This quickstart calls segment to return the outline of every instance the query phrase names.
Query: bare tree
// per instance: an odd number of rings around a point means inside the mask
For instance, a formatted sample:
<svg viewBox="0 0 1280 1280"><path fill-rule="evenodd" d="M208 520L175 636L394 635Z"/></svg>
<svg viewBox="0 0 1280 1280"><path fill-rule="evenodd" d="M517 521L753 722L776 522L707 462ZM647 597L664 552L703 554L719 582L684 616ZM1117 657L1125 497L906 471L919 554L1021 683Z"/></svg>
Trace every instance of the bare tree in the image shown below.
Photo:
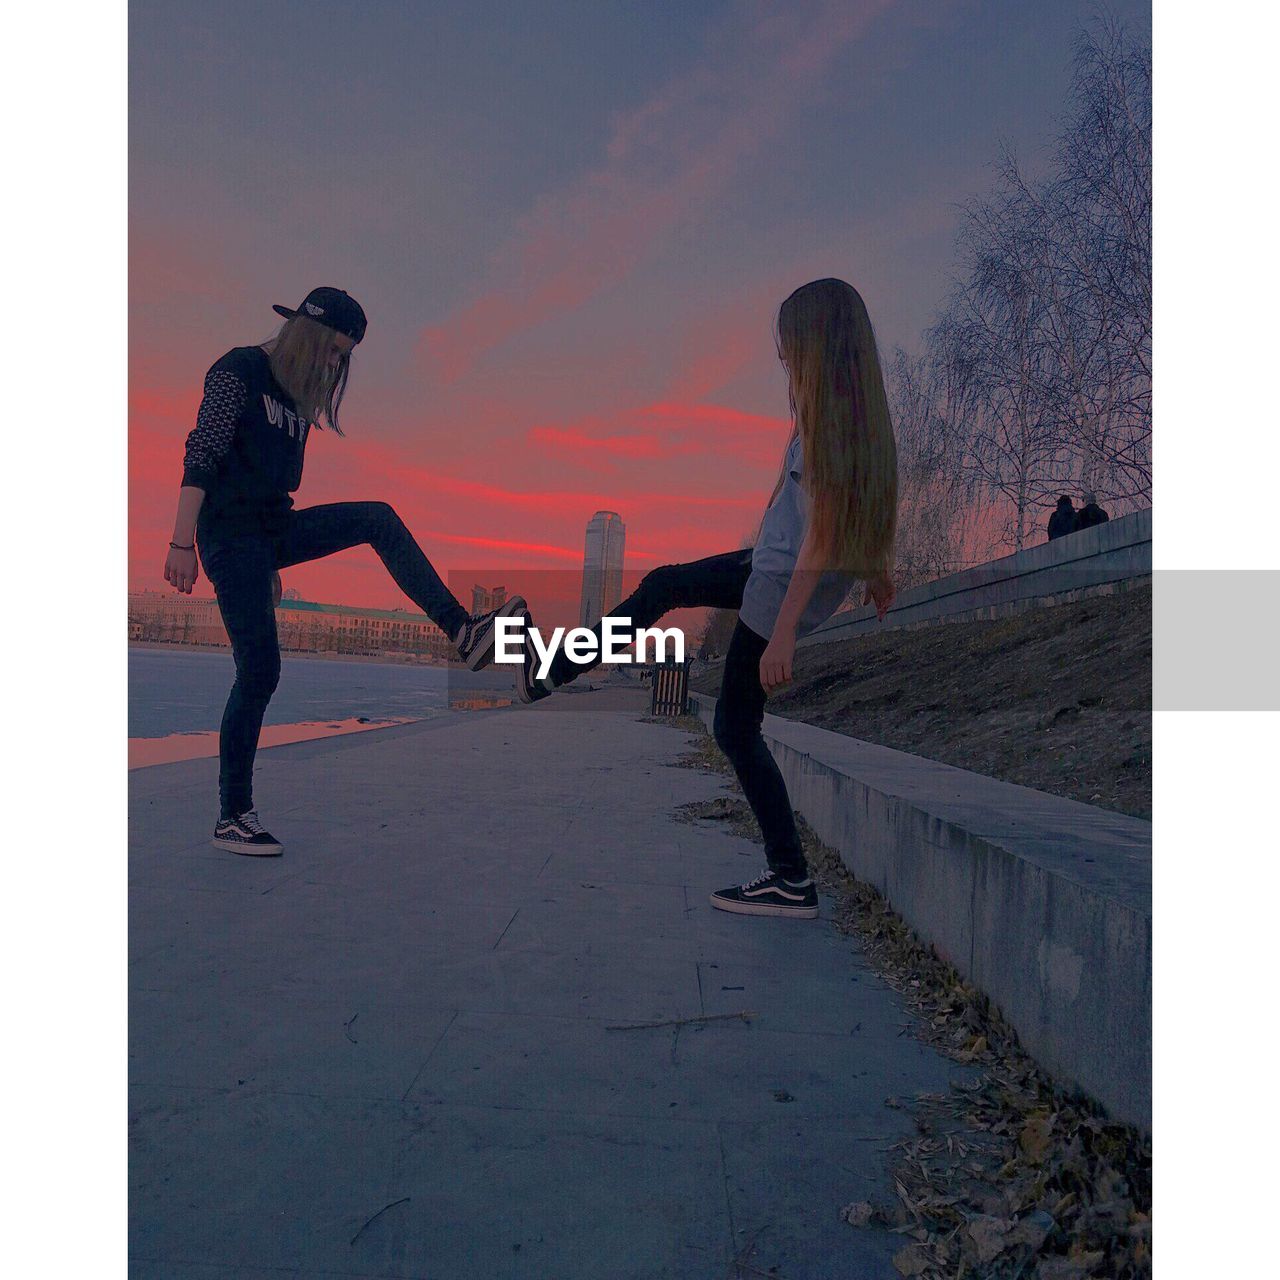
<svg viewBox="0 0 1280 1280"><path fill-rule="evenodd" d="M1063 433L1044 394L1047 354L1041 340L1044 300L1028 258L1037 236L1034 211L1002 191L992 198L970 203L960 243L964 276L948 302L945 339L951 349L943 354L964 388L964 398L972 413L967 469L988 491L1002 499L1005 538L1018 551L1024 546L1049 488L1068 465Z"/></svg>
<svg viewBox="0 0 1280 1280"><path fill-rule="evenodd" d="M1073 115L1058 147L1058 175L1054 193L1074 234L1059 241L1068 279L1078 280L1085 314L1103 333L1106 353L1099 408L1083 432L1115 500L1151 501L1152 178L1152 70L1150 49L1130 41L1120 23L1111 17L1078 38L1072 96Z"/></svg>
<svg viewBox="0 0 1280 1280"><path fill-rule="evenodd" d="M1074 454L1081 486L1124 506L1151 501L1151 67L1149 50L1131 43L1115 19L1103 19L1078 37L1069 121L1057 145L1055 168L1047 182L1029 183L1011 154L1002 159L1000 182L1004 201L1022 208L1030 232L1023 256L1030 281L1043 302L1040 337L1047 354L1043 391Z"/></svg>
<svg viewBox="0 0 1280 1280"><path fill-rule="evenodd" d="M1004 541L1019 550L1062 490L1093 490L1117 512L1151 502L1151 67L1150 50L1133 42L1115 18L1101 18L1078 36L1067 118L1047 178L1032 182L1007 150L1000 158L993 192L966 205L959 277L937 322L925 337L930 395L967 480L995 500ZM897 412L909 435L921 414L908 383L897 391ZM919 515L907 510L906 529L918 540ZM986 522L978 503L972 513L978 527ZM907 464L915 462L914 445L908 443Z"/></svg>
<svg viewBox="0 0 1280 1280"><path fill-rule="evenodd" d="M908 587L938 578L965 566L973 557L982 498L964 463L969 449L969 415L956 411L951 397L956 385L946 379L946 369L923 358L913 360L900 348L895 351L887 369L887 386L894 422L899 468L899 503L895 574L900 587Z"/></svg>

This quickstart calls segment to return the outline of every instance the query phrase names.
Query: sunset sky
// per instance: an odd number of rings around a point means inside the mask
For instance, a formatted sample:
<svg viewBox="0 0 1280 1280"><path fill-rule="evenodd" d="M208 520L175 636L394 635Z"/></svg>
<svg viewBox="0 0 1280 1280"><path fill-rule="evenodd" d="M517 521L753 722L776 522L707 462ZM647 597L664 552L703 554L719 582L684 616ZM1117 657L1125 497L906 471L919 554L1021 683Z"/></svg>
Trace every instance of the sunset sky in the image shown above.
<svg viewBox="0 0 1280 1280"><path fill-rule="evenodd" d="M370 316L344 407L345 439L313 433L298 505L375 497L393 503L441 571L520 587L520 575L579 570L586 522L598 507L622 513L631 570L740 546L767 496L787 429L785 384L770 334L776 306L793 287L819 275L844 276L864 293L884 351L916 347L947 287L960 202L984 190L1001 140L1037 170L1062 112L1074 29L1093 11L1093 0L1031 5L1019 0L800 0L794 3L366 3L133 0L131 11L130 586L160 588L187 432L193 423L204 372L226 349L266 339L278 323L270 304L296 305L314 284L349 289ZM368 550L288 570L284 582L310 599L385 607L406 603ZM1115 13L1146 38L1150 6L1112 0Z"/></svg>

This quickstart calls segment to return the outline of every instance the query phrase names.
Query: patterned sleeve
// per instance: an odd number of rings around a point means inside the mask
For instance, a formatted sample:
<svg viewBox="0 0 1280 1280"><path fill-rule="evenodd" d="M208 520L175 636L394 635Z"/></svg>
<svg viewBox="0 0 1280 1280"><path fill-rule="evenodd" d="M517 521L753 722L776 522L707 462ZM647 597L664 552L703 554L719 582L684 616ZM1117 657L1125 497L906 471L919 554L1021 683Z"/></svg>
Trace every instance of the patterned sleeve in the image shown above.
<svg viewBox="0 0 1280 1280"><path fill-rule="evenodd" d="M247 399L247 388L241 378L229 370L216 368L207 373L203 396L198 412L196 425L187 437L182 485L198 487L208 492L213 486L222 460L230 448L235 426Z"/></svg>

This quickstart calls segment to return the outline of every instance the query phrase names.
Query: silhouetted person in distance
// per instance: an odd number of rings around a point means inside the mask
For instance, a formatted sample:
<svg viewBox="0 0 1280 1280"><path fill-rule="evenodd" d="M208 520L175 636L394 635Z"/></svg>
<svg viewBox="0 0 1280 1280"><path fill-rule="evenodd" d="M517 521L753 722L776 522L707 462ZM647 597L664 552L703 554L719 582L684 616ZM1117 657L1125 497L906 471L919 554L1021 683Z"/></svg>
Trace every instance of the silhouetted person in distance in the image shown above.
<svg viewBox="0 0 1280 1280"><path fill-rule="evenodd" d="M1078 514L1069 496L1063 494L1059 499L1055 511L1051 514L1048 524L1048 539L1051 541L1075 531L1077 526L1076 522Z"/></svg>
<svg viewBox="0 0 1280 1280"><path fill-rule="evenodd" d="M1088 491L1085 495L1085 504L1076 515L1075 530L1082 530L1109 521L1109 515L1098 505L1094 493Z"/></svg>

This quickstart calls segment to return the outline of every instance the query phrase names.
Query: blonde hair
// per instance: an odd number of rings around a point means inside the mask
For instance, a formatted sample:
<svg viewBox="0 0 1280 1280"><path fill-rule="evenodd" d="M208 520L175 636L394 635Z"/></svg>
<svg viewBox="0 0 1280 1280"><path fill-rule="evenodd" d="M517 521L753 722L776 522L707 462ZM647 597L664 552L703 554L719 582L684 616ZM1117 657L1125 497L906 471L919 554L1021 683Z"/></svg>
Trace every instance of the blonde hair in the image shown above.
<svg viewBox="0 0 1280 1280"><path fill-rule="evenodd" d="M335 368L329 368L328 357L334 331L305 316L296 316L287 320L267 345L272 374L294 402L299 413L308 421L319 427L321 415L337 435L343 435L338 419L338 411L345 392L349 370L349 353L341 358Z"/></svg>
<svg viewBox="0 0 1280 1280"><path fill-rule="evenodd" d="M830 277L804 285L789 296L780 307L777 324L777 348L788 373L793 429L786 448L800 434L804 455L803 484L811 500L810 530L825 567L847 571L868 579L891 570L897 521L897 449L873 329L863 300L851 285ZM769 503L775 499L786 475L782 470Z"/></svg>

